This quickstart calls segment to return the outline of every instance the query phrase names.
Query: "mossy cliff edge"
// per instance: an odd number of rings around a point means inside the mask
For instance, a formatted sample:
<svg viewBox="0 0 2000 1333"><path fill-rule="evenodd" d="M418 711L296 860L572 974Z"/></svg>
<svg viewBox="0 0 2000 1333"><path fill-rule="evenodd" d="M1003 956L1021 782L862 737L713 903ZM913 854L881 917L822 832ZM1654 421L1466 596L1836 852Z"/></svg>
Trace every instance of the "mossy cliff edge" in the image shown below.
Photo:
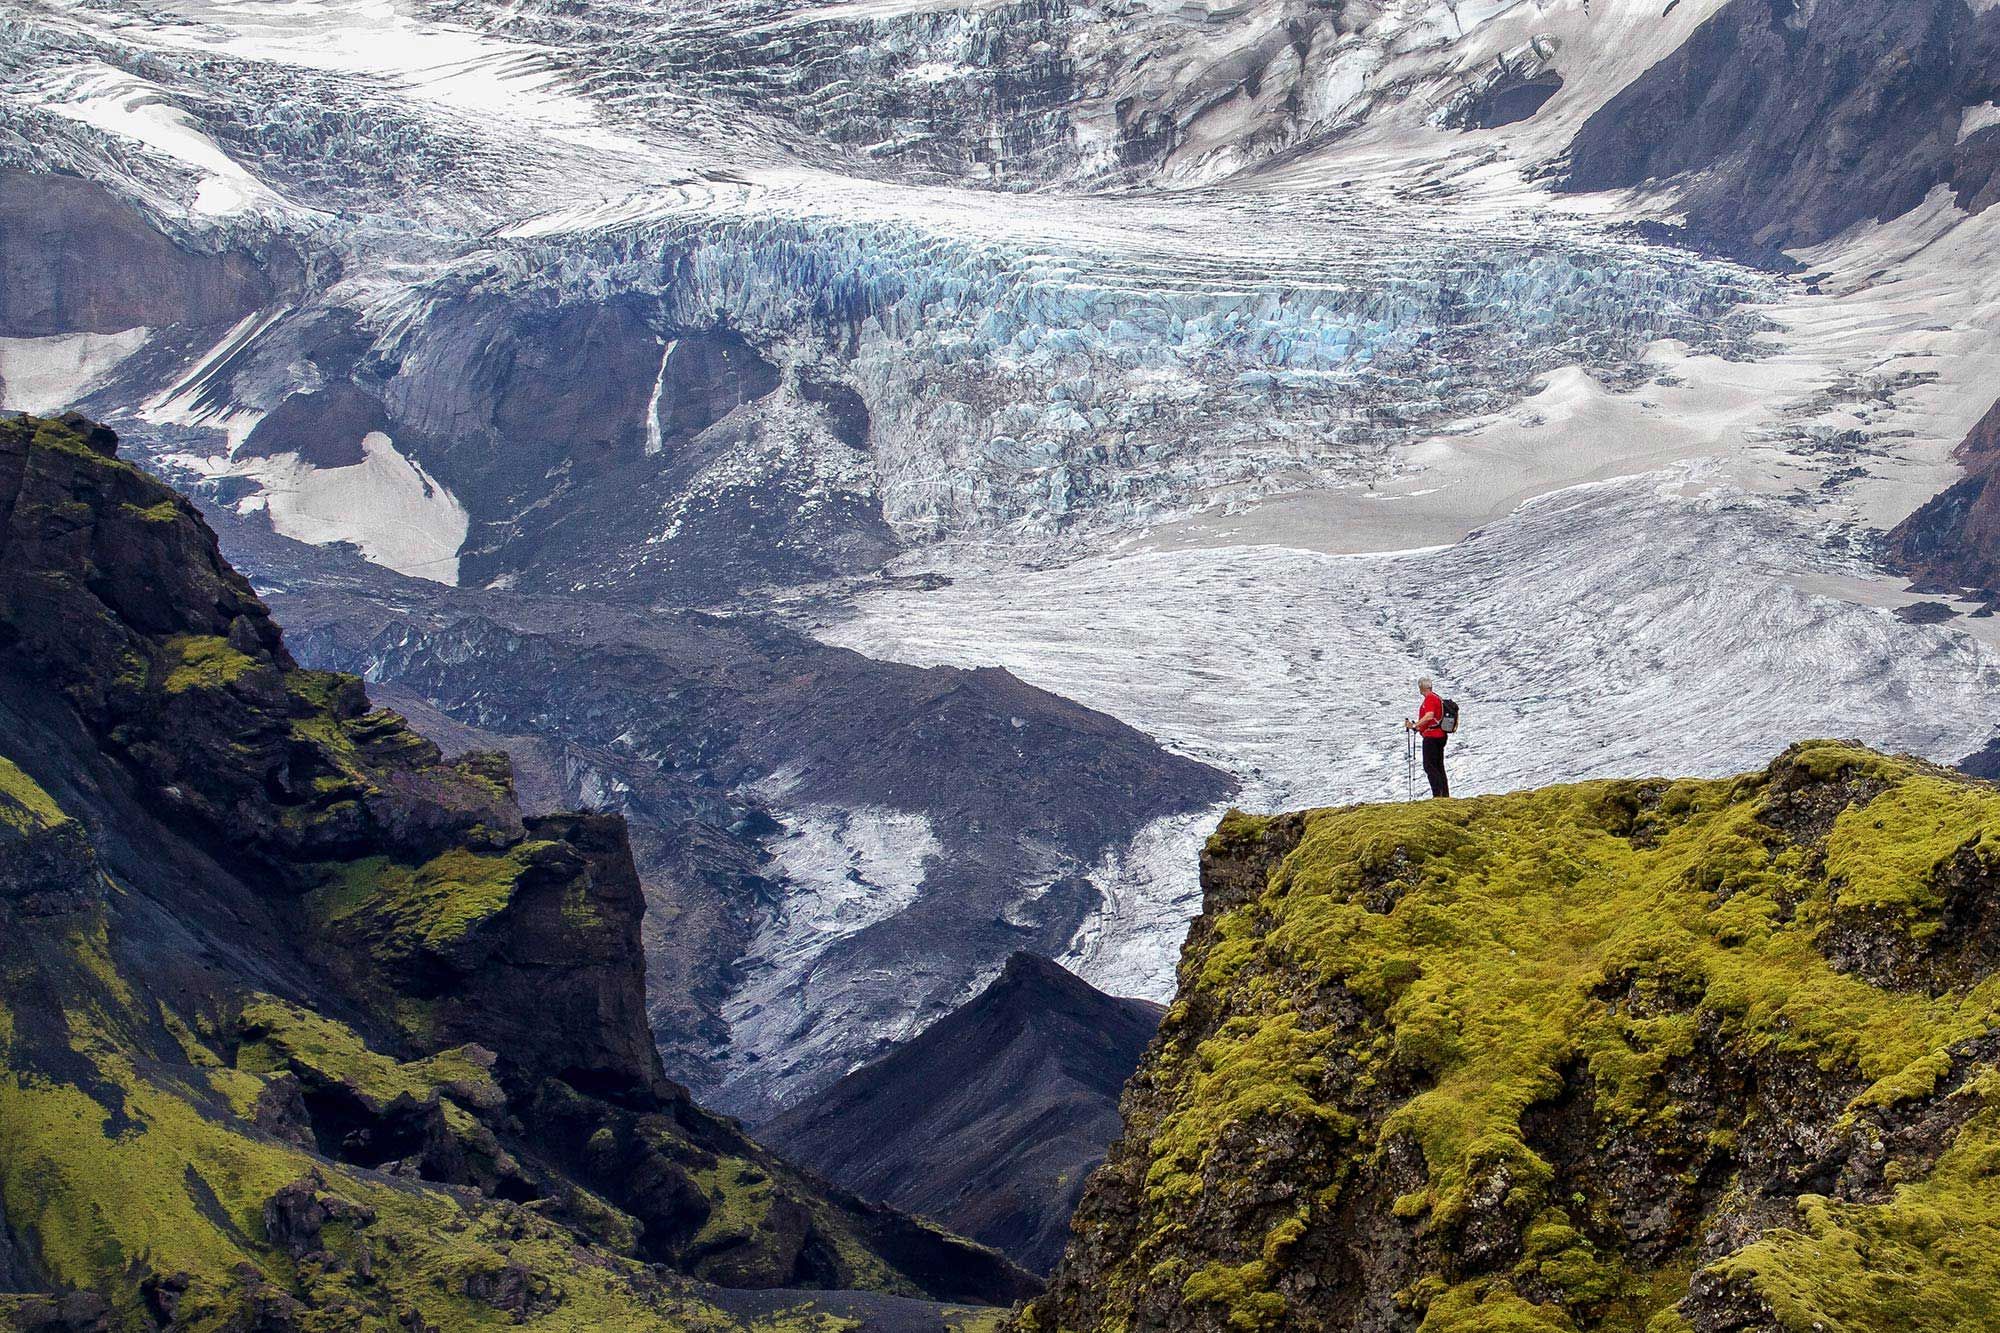
<svg viewBox="0 0 2000 1333"><path fill-rule="evenodd" d="M299 669L256 593L219 558L213 537L185 502L115 456L115 438L86 421L0 420L0 1327L289 1333L352 1330L741 1328L718 1287L822 1287L1004 1303L1034 1288L993 1253L833 1190L771 1156L663 1077L645 1024L638 930L643 901L619 820L587 815L522 818L504 759L446 759L393 713L372 709L358 680ZM809 1309L749 1327L837 1328Z"/></svg>
<svg viewBox="0 0 2000 1333"><path fill-rule="evenodd" d="M1178 998L1124 1099L1125 1135L1091 1184L1052 1290L1016 1321L1022 1333L1164 1330L1424 1330L1433 1333L1989 1330L2000 1326L2000 789L1840 743L1803 743L1761 772L1723 781L1598 782L1506 796L1226 820L1204 852L1205 909L1183 951Z"/></svg>

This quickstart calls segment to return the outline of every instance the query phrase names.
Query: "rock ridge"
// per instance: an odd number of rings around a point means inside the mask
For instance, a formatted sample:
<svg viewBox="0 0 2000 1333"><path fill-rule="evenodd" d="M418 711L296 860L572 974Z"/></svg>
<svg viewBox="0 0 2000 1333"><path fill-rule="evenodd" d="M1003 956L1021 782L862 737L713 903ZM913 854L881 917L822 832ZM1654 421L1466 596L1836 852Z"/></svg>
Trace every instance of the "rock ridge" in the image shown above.
<svg viewBox="0 0 2000 1333"><path fill-rule="evenodd" d="M1806 742L1738 779L1598 782L1495 797L1225 819L1204 855L1205 909L1182 954L1179 994L1121 1105L1126 1130L1089 1186L1051 1291L1016 1318L1017 1330L1504 1330L1533 1333L1982 1328L2000 1293L2000 1215L1992 1188L2000 1134L2000 791L1957 773L1844 743Z"/></svg>
<svg viewBox="0 0 2000 1333"><path fill-rule="evenodd" d="M1034 1290L1032 1280L991 1252L841 1192L769 1154L665 1077L647 1028L639 933L643 900L621 819L583 813L522 817L504 757L474 753L450 761L347 676L298 668L268 612L189 504L117 457L115 436L86 420L0 419L0 928L9 940L0 1011L0 1289L0 1327L218 1330L245 1333L500 1327L738 1328L703 1286L862 1288L897 1296L1009 1301Z"/></svg>

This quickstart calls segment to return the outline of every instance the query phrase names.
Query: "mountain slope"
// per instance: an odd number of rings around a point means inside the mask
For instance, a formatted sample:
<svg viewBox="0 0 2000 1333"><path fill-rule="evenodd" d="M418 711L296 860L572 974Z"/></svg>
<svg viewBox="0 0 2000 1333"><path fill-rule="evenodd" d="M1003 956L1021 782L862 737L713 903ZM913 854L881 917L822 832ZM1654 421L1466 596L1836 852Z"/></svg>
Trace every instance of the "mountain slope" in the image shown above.
<svg viewBox="0 0 2000 1333"><path fill-rule="evenodd" d="M1900 571L1933 587L1993 590L2000 581L2000 489L1993 485L2000 468L2000 401L1996 403L1955 451L1954 457L1963 465L1966 475L1891 530L1886 539L1887 560Z"/></svg>
<svg viewBox="0 0 2000 1333"><path fill-rule="evenodd" d="M620 820L600 815L520 816L504 760L477 754L448 763L394 714L371 710L358 680L296 668L267 612L186 502L114 455L115 437L87 422L0 421L0 901L9 943L0 988L0 1257L13 1287L94 1297L116 1328L628 1327L730 1327L730 1319L679 1274L748 1286L862 1286L897 1294L1012 1299L1032 1286L997 1256L835 1191L769 1155L663 1077L646 1027L638 933L643 902ZM7 1296L0 1306L23 1323L47 1300Z"/></svg>
<svg viewBox="0 0 2000 1333"><path fill-rule="evenodd" d="M2000 1296L2000 1213L1992 1187L2000 1130L2000 791L1946 770L1823 741L1794 746L1764 771L1729 780L1598 782L1490 798L1227 819L1204 853L1205 908L1183 954L1181 991L1123 1104L1126 1132L1092 1182L1052 1290L1018 1319L1020 1330L1584 1330L1968 1330L1987 1327Z"/></svg>
<svg viewBox="0 0 2000 1333"><path fill-rule="evenodd" d="M2000 200L2000 131L1982 114L2000 94L2000 14L1967 0L1854 0L1836 5L1784 0L1730 0L1681 47L1608 102L1583 126L1570 148L1566 189L1599 190L1652 183L1672 186L1699 239L1765 258L1783 249L1819 244L1864 219L1886 222L1916 208L1935 187L1948 186L1960 208L1976 214Z"/></svg>
<svg viewBox="0 0 2000 1333"><path fill-rule="evenodd" d="M545 772L547 745L558 747L564 797L628 815L653 907L654 1024L671 1069L709 1103L752 1121L767 1119L948 1012L1018 949L1058 954L1101 902L1101 862L1157 817L1209 807L1233 787L1221 772L1166 750L1133 728L994 670L919 670L827 646L760 615L714 616L573 602L512 592L439 588L261 532L223 507L215 515L225 545L281 609L300 656L416 695L455 723L477 728Z"/></svg>
<svg viewBox="0 0 2000 1333"><path fill-rule="evenodd" d="M928 1217L1007 1253L1028 1268L1047 1273L1060 1255L1083 1184L1118 1131L1116 1099L1157 1027L1162 1009L1146 1002L1107 997L1045 958L1020 952L981 994L881 1060L853 1072L821 1094L758 1129L762 1140L860 1194Z"/></svg>

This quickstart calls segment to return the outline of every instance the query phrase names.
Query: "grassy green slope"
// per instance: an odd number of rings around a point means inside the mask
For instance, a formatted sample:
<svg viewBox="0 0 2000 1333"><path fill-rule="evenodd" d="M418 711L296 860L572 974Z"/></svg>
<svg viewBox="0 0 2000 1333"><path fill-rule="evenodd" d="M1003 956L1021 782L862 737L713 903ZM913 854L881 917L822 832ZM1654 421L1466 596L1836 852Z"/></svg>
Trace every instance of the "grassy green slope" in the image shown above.
<svg viewBox="0 0 2000 1333"><path fill-rule="evenodd" d="M1989 1329L2000 1323L2000 790L1938 770L1833 743L1797 746L1767 772L1724 781L1600 782L1497 797L1226 820L1207 851L1210 908L1184 954L1179 998L1125 1105L1129 1132L1084 1207L1066 1271L1022 1327L1503 1330L1784 1328L1800 1330Z"/></svg>

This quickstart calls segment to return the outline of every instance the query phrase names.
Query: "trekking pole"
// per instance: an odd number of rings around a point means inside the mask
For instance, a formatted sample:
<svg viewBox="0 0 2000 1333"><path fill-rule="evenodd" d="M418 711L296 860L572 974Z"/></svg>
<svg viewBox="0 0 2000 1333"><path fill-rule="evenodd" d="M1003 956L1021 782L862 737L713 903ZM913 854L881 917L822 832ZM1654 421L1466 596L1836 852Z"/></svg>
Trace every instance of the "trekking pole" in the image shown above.
<svg viewBox="0 0 2000 1333"><path fill-rule="evenodd" d="M1414 801L1414 735L1406 730L1406 803Z"/></svg>

